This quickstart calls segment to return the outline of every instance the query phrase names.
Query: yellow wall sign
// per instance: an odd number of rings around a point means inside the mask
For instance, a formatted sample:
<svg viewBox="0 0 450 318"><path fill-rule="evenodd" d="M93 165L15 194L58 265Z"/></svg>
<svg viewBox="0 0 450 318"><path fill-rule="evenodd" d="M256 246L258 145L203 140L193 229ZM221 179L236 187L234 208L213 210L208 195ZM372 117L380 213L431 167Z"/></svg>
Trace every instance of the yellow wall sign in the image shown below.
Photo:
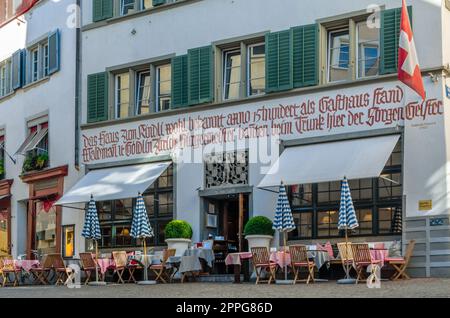
<svg viewBox="0 0 450 318"><path fill-rule="evenodd" d="M419 211L428 211L432 210L432 200L420 200L419 203Z"/></svg>

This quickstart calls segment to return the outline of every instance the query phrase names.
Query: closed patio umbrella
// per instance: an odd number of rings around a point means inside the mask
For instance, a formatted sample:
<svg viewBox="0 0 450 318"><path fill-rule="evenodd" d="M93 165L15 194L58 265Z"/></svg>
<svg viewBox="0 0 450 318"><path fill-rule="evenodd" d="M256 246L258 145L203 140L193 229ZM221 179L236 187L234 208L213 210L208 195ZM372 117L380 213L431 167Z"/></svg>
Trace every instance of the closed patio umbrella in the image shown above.
<svg viewBox="0 0 450 318"><path fill-rule="evenodd" d="M279 192L273 225L273 229L278 231L283 234L284 254L284 258L285 256L286 249L287 243L287 233L295 229L296 228L293 217L286 191L285 187L282 182L279 188ZM287 282L287 264L285 267L285 282Z"/></svg>
<svg viewBox="0 0 450 318"><path fill-rule="evenodd" d="M105 285L105 282L99 282L98 277L98 241L101 237L100 225L97 211L96 204L92 195L89 203L87 212L85 216L85 221L82 233L81 235L87 239L91 239L95 241L96 267L96 282L89 283L92 285Z"/></svg>
<svg viewBox="0 0 450 318"><path fill-rule="evenodd" d="M139 284L155 284L155 281L148 281L148 277L147 268L148 267L147 260L146 249L147 251L146 242L146 238L154 237L154 233L149 221L148 216L146 209L144 199L140 193L138 196L133 214L132 224L131 231L130 235L134 238L140 239L143 241L144 255L144 281L139 282Z"/></svg>
<svg viewBox="0 0 450 318"><path fill-rule="evenodd" d="M351 194L347 179L345 176L341 183L341 196L339 213L338 230L345 230L345 241L348 245L348 230L356 229L359 225L356 216L356 214L351 196ZM346 272L346 278L338 282L342 283L351 283L355 282L349 277L350 266L347 261L345 270Z"/></svg>

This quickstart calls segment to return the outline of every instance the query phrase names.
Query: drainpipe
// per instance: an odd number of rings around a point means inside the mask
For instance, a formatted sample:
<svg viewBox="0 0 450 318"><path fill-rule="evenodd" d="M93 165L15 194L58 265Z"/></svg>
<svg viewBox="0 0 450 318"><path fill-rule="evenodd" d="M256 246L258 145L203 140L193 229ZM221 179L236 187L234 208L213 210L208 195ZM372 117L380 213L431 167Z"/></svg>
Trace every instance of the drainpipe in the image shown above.
<svg viewBox="0 0 450 318"><path fill-rule="evenodd" d="M76 27L76 47L75 74L75 157L74 159L75 167L78 171L80 165L79 158L80 153L79 148L80 134L81 112L81 49L81 43L82 39L81 34L81 0L76 0L76 4L79 9L79 15L78 17L80 25Z"/></svg>

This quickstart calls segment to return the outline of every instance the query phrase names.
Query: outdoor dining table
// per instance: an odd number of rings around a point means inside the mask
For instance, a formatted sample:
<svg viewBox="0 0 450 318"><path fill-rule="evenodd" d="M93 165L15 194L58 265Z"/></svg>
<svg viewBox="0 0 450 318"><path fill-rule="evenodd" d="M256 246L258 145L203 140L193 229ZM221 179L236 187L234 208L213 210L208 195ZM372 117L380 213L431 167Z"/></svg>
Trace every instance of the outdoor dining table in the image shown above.
<svg viewBox="0 0 450 318"><path fill-rule="evenodd" d="M29 273L32 268L38 267L40 266L40 262L37 260L14 260L14 266L19 269L21 269L28 273Z"/></svg>
<svg viewBox="0 0 450 318"><path fill-rule="evenodd" d="M324 265L329 266L331 259L330 255L326 251L314 250L308 250L308 258L313 259L318 270ZM270 256L270 261L277 263L283 270L287 266L291 266L291 260L289 252L284 253L283 251L278 251L276 252L272 252Z"/></svg>
<svg viewBox="0 0 450 318"><path fill-rule="evenodd" d="M225 260L225 264L228 266L234 265L234 283L240 284L239 283L241 282L240 275L241 271L242 263L243 262L248 264L249 260L252 259L252 253L250 252L242 252L238 253L232 253L228 254ZM244 266L244 281L247 282L250 280L250 276L248 270L248 266Z"/></svg>

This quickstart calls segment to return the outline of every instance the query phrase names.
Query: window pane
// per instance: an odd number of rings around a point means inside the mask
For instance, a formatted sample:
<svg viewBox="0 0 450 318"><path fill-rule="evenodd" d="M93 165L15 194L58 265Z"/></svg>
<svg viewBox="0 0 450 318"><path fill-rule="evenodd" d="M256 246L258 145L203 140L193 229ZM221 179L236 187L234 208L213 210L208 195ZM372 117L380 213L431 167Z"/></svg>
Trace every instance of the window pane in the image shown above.
<svg viewBox="0 0 450 318"><path fill-rule="evenodd" d="M112 215L111 202L109 201L105 201L101 202L98 202L97 204L97 208L100 222L103 221L112 220Z"/></svg>
<svg viewBox="0 0 450 318"><path fill-rule="evenodd" d="M162 111L170 109L171 97L171 64L166 65L160 66L157 68L158 89L157 90L157 111Z"/></svg>
<svg viewBox="0 0 450 318"><path fill-rule="evenodd" d="M118 225L115 226L115 246L118 247L123 247L132 246L132 237L130 236L131 228L131 222L130 224L126 224Z"/></svg>
<svg viewBox="0 0 450 318"><path fill-rule="evenodd" d="M160 245L166 244L165 243L165 232L164 234L165 227L170 221L168 220L158 221L158 240L157 244Z"/></svg>
<svg viewBox="0 0 450 318"><path fill-rule="evenodd" d="M129 102L130 98L129 89L129 73L124 73L116 76L116 118L124 118L128 117L129 113Z"/></svg>
<svg viewBox="0 0 450 318"><path fill-rule="evenodd" d="M38 201L36 205L35 230L35 244L34 249L38 250L42 254L56 253L56 207L52 207L48 210L46 210L42 201Z"/></svg>
<svg viewBox="0 0 450 318"><path fill-rule="evenodd" d="M358 77L362 77L373 76L378 75L379 71L379 30L376 28L369 28L366 22L362 22L357 25L358 43Z"/></svg>
<svg viewBox="0 0 450 318"><path fill-rule="evenodd" d="M336 236L340 233L339 232L337 228L338 220L339 216L338 211L323 211L318 213L318 236L322 237L327 236Z"/></svg>
<svg viewBox="0 0 450 318"><path fill-rule="evenodd" d="M121 2L120 10L121 14L121 15L125 15L134 11L134 6L135 0L120 0Z"/></svg>
<svg viewBox="0 0 450 318"><path fill-rule="evenodd" d="M333 31L329 33L329 41L328 45L329 53L329 63L328 61L329 69L329 82L345 80L349 78L349 73L350 51L349 45L350 43L349 33L348 29L343 31Z"/></svg>
<svg viewBox="0 0 450 318"><path fill-rule="evenodd" d="M397 233L402 233L402 209L398 206L394 207L387 207L379 208L378 216L379 218L379 234Z"/></svg>
<svg viewBox="0 0 450 318"><path fill-rule="evenodd" d="M137 108L136 113L137 115L149 113L150 111L150 93L151 95L150 86L150 71L144 71L137 74Z"/></svg>
<svg viewBox="0 0 450 318"><path fill-rule="evenodd" d="M234 99L239 98L241 75L241 55L240 51L231 51L229 52L224 52L224 84L223 82L224 88L224 99Z"/></svg>
<svg viewBox="0 0 450 318"><path fill-rule="evenodd" d="M114 201L115 203L115 220L131 219L132 217L133 202L132 199L126 199L124 200L118 200Z"/></svg>
<svg viewBox="0 0 450 318"><path fill-rule="evenodd" d="M312 221L313 213L311 212L302 212L300 213L295 213L293 214L294 218L294 221L296 225L296 229L289 233L289 239L294 239L311 238L312 236Z"/></svg>
<svg viewBox="0 0 450 318"><path fill-rule="evenodd" d="M153 1L151 0L141 0L141 8L144 9L148 9L153 7Z"/></svg>
<svg viewBox="0 0 450 318"><path fill-rule="evenodd" d="M249 84L248 95L254 95L261 94L265 92L265 44L259 44L261 45L249 46L249 63L248 68L249 80Z"/></svg>
<svg viewBox="0 0 450 318"><path fill-rule="evenodd" d="M306 185L301 185L291 186L289 190L290 190L291 201L293 206L312 206L313 202L312 201L312 187L311 183Z"/></svg>
<svg viewBox="0 0 450 318"><path fill-rule="evenodd" d="M113 247L112 246L112 226L110 225L101 225L101 239L99 243L100 247L105 248Z"/></svg>

